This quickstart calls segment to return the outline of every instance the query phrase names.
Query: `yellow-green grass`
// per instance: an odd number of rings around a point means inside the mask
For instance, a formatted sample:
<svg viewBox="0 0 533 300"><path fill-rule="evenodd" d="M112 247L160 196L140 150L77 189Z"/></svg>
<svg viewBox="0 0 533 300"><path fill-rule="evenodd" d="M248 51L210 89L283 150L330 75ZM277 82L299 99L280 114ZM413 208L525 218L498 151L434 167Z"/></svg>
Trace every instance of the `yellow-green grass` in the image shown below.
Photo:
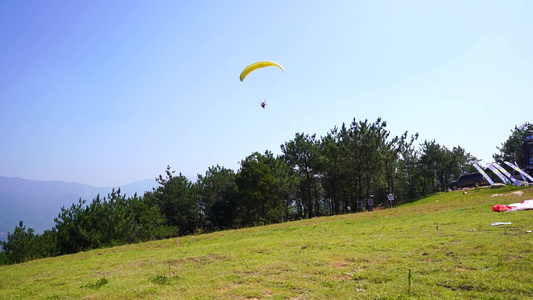
<svg viewBox="0 0 533 300"><path fill-rule="evenodd" d="M324 217L267 226L219 232L96 250L65 256L0 267L0 299L273 299L441 299L533 299L533 232L533 211L496 213L490 208L497 203L506 204L533 198L533 188L506 187L498 190L485 188L464 192L440 193L397 208L330 217ZM507 193L516 190L524 191L524 196L490 197L495 193ZM512 222L511 225L491 226L491 222Z"/></svg>

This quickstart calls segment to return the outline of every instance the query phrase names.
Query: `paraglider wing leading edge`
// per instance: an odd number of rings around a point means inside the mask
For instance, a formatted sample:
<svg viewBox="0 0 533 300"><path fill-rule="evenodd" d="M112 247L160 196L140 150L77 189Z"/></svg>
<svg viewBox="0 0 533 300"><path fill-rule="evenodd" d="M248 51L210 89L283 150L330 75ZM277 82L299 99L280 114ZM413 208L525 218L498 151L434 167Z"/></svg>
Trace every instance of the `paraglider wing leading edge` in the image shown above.
<svg viewBox="0 0 533 300"><path fill-rule="evenodd" d="M258 69L266 67L274 66L280 68L284 73L284 70L282 66L274 62L270 61L260 61L262 62L257 62L249 65L241 72L240 76L240 80L241 82L245 79L248 74Z"/></svg>

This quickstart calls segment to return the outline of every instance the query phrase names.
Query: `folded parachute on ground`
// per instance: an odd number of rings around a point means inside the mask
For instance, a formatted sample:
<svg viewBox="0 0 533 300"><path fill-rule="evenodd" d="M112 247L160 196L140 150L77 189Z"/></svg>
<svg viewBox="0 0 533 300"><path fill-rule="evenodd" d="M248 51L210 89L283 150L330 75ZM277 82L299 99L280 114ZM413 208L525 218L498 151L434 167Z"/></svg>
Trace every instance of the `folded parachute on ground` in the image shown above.
<svg viewBox="0 0 533 300"><path fill-rule="evenodd" d="M529 210L533 210L533 199L529 200L525 200L520 203L515 203L507 205L498 204L492 207L493 210L498 212L507 211Z"/></svg>

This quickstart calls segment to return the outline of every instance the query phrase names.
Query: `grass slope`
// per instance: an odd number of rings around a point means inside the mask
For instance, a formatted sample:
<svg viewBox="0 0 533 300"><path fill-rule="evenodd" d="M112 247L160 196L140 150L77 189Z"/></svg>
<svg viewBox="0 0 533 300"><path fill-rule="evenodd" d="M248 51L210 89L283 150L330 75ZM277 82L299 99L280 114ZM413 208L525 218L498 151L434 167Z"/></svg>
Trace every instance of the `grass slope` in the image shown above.
<svg viewBox="0 0 533 300"><path fill-rule="evenodd" d="M312 219L275 225L219 232L90 251L72 255L39 260L17 265L0 267L0 299L68 299L72 298L97 299L321 299L329 298L346 299L429 299L433 298L476 299L522 299L533 298L533 236L532 211L497 213L490 209L495 203L507 204L533 198L533 188L506 187L498 190L484 189L462 192L440 193L413 203L394 208L362 213ZM507 193L518 189L524 192L523 196L490 197L495 193ZM491 226L491 222L512 222L512 225Z"/></svg>

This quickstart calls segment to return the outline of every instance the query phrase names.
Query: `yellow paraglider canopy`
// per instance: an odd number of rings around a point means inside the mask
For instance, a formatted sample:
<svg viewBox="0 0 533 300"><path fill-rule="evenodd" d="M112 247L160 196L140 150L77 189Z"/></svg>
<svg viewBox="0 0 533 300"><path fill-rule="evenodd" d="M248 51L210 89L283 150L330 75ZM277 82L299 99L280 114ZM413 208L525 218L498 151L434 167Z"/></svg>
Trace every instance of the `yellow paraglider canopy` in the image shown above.
<svg viewBox="0 0 533 300"><path fill-rule="evenodd" d="M258 69L271 66L274 66L280 68L284 73L284 70L282 66L274 62L270 61L260 61L262 62L257 62L249 65L241 72L240 77L240 81L242 82L248 74Z"/></svg>

